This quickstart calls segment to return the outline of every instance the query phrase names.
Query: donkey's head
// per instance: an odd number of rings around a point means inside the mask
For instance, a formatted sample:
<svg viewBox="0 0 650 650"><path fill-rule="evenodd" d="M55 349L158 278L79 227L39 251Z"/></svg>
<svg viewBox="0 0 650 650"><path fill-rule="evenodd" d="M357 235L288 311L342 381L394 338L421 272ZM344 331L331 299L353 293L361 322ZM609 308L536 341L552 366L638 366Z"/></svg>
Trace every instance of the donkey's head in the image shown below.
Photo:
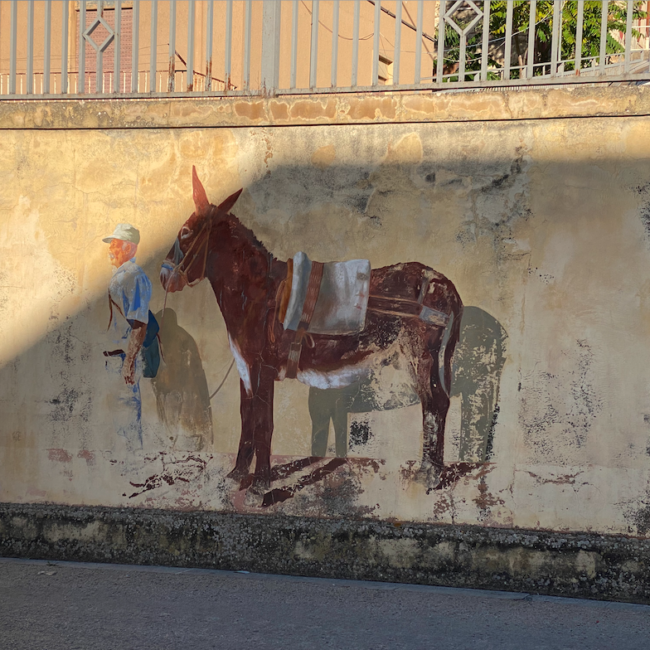
<svg viewBox="0 0 650 650"><path fill-rule="evenodd" d="M193 196L195 207L195 211L181 228L173 245L162 264L160 278L163 288L168 291L173 292L182 290L186 286L193 286L205 277L206 265L210 249L210 237L213 225L220 219L227 215L241 194L241 189L230 196L218 206L211 204L193 165L192 172Z"/></svg>

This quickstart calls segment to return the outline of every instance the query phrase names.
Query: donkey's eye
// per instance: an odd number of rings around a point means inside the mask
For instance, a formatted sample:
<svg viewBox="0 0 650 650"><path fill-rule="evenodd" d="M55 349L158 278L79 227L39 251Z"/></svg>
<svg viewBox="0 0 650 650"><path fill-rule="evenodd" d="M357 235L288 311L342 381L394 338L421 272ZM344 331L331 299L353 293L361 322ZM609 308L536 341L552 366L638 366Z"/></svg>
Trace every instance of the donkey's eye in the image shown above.
<svg viewBox="0 0 650 650"><path fill-rule="evenodd" d="M181 230L180 233L180 237L181 239L185 239L191 236L192 235L192 231L188 228L184 226Z"/></svg>

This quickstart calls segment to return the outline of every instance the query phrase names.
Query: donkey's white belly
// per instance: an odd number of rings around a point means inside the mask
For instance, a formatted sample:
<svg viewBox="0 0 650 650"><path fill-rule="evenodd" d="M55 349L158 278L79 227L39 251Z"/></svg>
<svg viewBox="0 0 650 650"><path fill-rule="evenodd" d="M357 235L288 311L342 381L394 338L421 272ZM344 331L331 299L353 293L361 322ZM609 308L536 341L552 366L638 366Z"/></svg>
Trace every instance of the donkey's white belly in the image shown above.
<svg viewBox="0 0 650 650"><path fill-rule="evenodd" d="M341 388L346 387L363 378L367 377L369 370L368 365L358 365L343 368L335 371L325 372L314 370L298 371L297 376L298 381L311 387L323 389Z"/></svg>

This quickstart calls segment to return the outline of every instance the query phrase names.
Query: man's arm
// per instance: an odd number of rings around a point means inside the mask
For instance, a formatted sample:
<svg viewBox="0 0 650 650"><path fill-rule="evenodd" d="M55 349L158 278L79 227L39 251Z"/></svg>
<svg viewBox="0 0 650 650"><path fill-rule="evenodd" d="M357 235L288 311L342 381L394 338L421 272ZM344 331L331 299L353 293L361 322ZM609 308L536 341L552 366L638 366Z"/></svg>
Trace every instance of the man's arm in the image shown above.
<svg viewBox="0 0 650 650"><path fill-rule="evenodd" d="M137 320L131 321L132 330L129 336L127 349L122 371L122 375L127 385L133 385L135 382L135 361L144 341L146 334L147 324Z"/></svg>

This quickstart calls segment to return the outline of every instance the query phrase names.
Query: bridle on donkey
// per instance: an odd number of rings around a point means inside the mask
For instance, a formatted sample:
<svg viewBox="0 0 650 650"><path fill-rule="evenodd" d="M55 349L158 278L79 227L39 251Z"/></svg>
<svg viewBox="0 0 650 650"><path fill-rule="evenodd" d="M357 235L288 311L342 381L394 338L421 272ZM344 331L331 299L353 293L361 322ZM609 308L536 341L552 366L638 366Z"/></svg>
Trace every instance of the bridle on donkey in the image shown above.
<svg viewBox="0 0 650 650"><path fill-rule="evenodd" d="M164 317L170 281L176 276L184 280L187 286L193 287L205 278L210 236L214 222L213 215L215 208L212 207L203 226L185 254L181 251L179 237L176 238L174 245L174 256L173 265L165 259L161 266L172 272L166 285L161 328L164 321ZM203 252L203 262L200 275L190 282L187 275L191 267ZM219 392L229 375L235 362L234 358L218 388L209 396L210 400ZM193 257L189 258L194 250Z"/></svg>
<svg viewBox="0 0 650 650"><path fill-rule="evenodd" d="M194 240L186 253L183 253L180 247L180 241L178 235L174 244L174 261L173 265L166 260L162 262L162 267L171 270L172 274L170 280L176 275L184 280L186 285L191 287L197 284L205 278L210 235L214 221L213 218L214 207L212 207L203 226ZM199 256L203 247L203 264L200 276L191 282L188 280L187 273ZM188 264L189 256L195 247L197 248ZM167 297L167 288L165 297Z"/></svg>

